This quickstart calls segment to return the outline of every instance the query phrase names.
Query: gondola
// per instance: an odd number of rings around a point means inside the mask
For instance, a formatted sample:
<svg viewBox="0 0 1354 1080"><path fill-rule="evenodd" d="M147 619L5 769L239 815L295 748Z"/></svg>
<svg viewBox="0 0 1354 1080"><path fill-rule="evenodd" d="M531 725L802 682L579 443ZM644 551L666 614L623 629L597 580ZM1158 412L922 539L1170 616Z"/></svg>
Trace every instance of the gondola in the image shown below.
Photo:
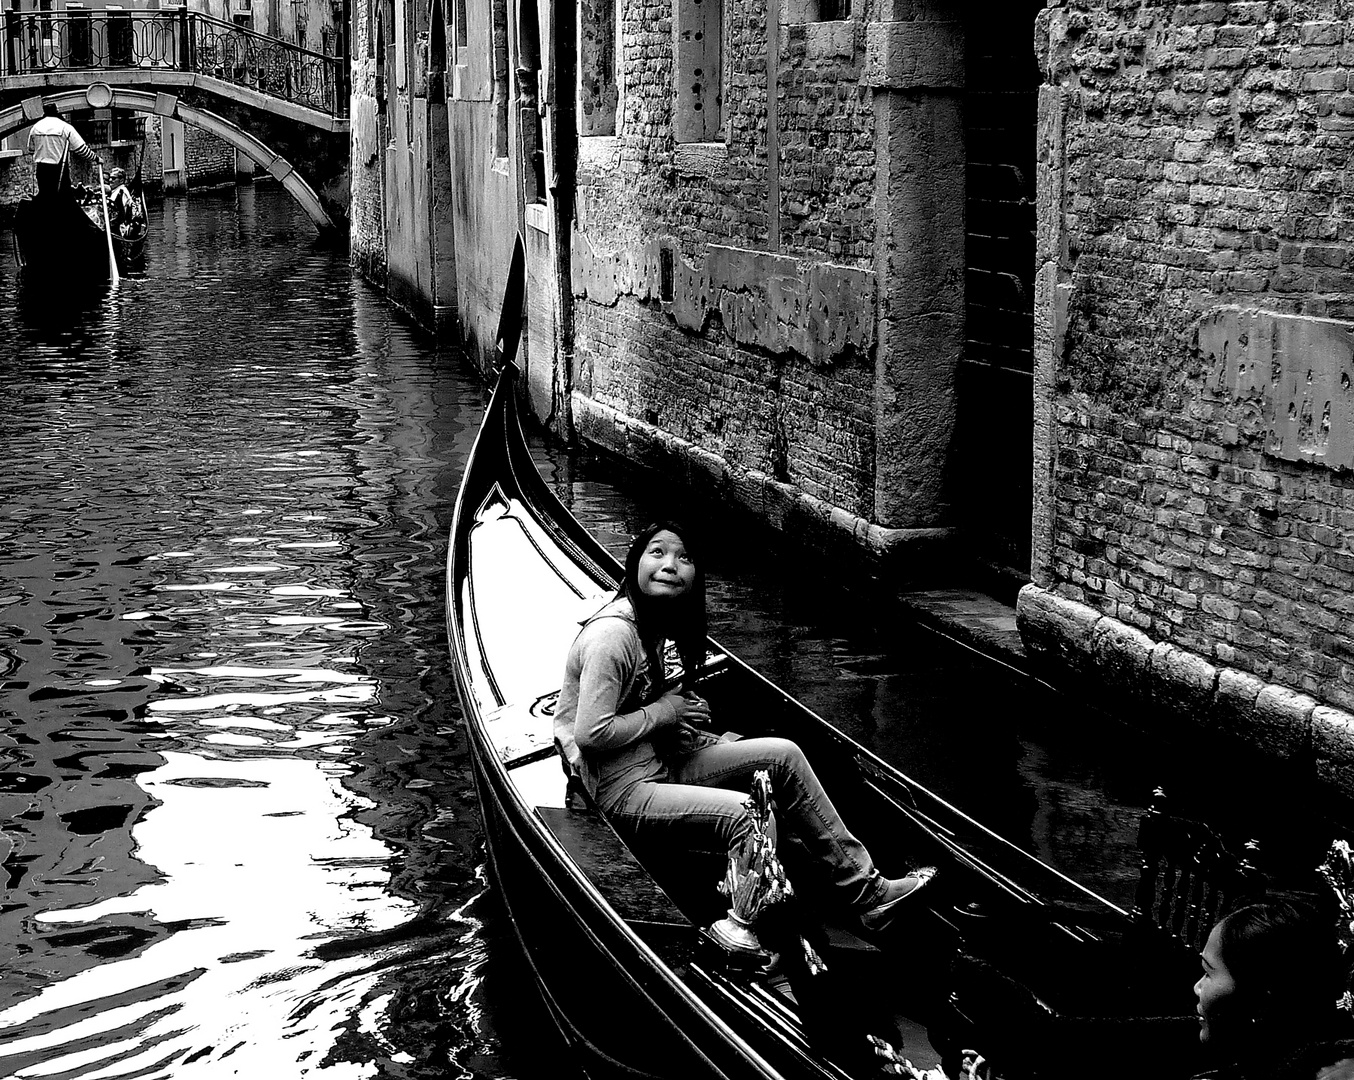
<svg viewBox="0 0 1354 1080"><path fill-rule="evenodd" d="M917 1032L927 1032L950 1077L960 1076L963 1050L975 1050L1006 1080L1143 1074L1191 1075L1199 1034L1191 989L1198 962L1153 928L998 835L848 737L711 640L701 693L744 736L771 734L793 738L804 748L845 818L890 875L927 862L941 870L915 908L882 935L871 937L800 887L792 898L767 909L751 947L734 949L714 926L730 909L716 887L726 868L703 855L632 850L571 782L553 745L550 718L567 650L580 621L612 595L622 568L553 495L530 456L518 418L515 355L522 295L520 238L499 333L504 362L459 490L449 544L446 587L449 645L484 825L489 868L551 1017L587 1076L831 1080L881 1076L867 1036L882 1037L906 1055Z"/></svg>
<svg viewBox="0 0 1354 1080"><path fill-rule="evenodd" d="M102 211L98 209L93 217L77 199L74 189L68 188L51 195L33 195L17 201L14 221L16 262L26 275L57 283L103 284L109 282L108 238L102 223ZM148 232L144 194L138 194L142 213L128 236L113 231L112 244L119 272L123 274L144 264Z"/></svg>

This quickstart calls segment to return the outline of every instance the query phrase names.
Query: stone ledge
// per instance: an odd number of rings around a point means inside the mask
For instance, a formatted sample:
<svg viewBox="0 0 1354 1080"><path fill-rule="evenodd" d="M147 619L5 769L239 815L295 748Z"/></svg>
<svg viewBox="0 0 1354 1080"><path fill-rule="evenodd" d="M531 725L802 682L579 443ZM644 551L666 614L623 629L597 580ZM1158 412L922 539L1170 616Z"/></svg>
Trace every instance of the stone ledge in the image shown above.
<svg viewBox="0 0 1354 1080"><path fill-rule="evenodd" d="M1207 660L1169 643L1152 641L1146 634L1090 607L1030 583L1020 590L1016 606L1017 625L1032 665L1096 679L1123 700L1161 710L1168 718L1242 741L1260 753L1298 768L1298 773L1345 802L1354 801L1354 715L1321 703L1308 695L1239 670L1216 667Z"/></svg>
<svg viewBox="0 0 1354 1080"><path fill-rule="evenodd" d="M579 437L638 463L671 472L676 465L689 486L704 494L732 502L778 530L809 544L863 555L869 565L905 580L936 576L950 558L952 530L946 528L894 529L879 526L760 471L735 467L715 453L623 413L574 389L571 396L573 426Z"/></svg>

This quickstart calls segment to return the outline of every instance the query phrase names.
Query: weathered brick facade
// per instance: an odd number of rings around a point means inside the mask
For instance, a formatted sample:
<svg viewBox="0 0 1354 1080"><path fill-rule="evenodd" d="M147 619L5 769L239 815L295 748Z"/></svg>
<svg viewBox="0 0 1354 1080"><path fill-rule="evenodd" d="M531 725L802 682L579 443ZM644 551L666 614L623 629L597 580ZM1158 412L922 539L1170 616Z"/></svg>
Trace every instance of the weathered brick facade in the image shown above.
<svg viewBox="0 0 1354 1080"><path fill-rule="evenodd" d="M831 312L832 318L872 320L873 157L870 95L858 91L863 51L861 23L790 26L780 79L781 250L772 257L751 257L748 272L721 273L712 295L709 268L732 251L774 252L767 192L766 10L760 2L740 7L729 16L727 141L696 146L673 144L669 124L673 96L671 3L628 4L622 18L624 105L620 139L607 139L609 159L587 147L578 193L579 235L612 263L648 263L640 273L611 274L599 289L594 268L576 259L576 387L583 395L713 452L732 466L794 483L810 494L868 519L872 515L874 474L873 363L868 332L834 350L814 343L832 331L813 327L797 342L729 322L739 298L750 320L760 320L780 298L786 324L803 317L810 273L838 275L856 286ZM671 259L674 297L663 300L657 253L642 249L656 229L666 234L662 256ZM818 52L809 48L810 30L815 38L839 44ZM612 289L612 277L631 279Z"/></svg>
<svg viewBox="0 0 1354 1080"><path fill-rule="evenodd" d="M1350 788L1349 718L1354 702L1354 391L1354 209L1349 186L1354 144L1354 29L1341 2L1149 3L1067 0L1045 12L1037 38L1045 69L1040 132L1039 300L1037 317L1035 582L1077 608L1083 626L1134 628L1141 640L1114 630L1142 668L1144 650L1179 649L1202 693L1192 710L1206 724L1242 701L1254 717L1287 694L1261 738L1283 756L1313 762L1326 780ZM1036 643L1044 634L1049 598L1031 595L1024 614Z"/></svg>
<svg viewBox="0 0 1354 1080"><path fill-rule="evenodd" d="M962 23L948 4L872 5L853 16L817 22L815 5L725 4L720 78L722 119L716 135L700 142L680 142L682 96L694 75L681 71L685 4L635 0L620 9L619 115L614 136L581 139L572 284L575 300L574 419L583 435L618 446L630 437L610 431L612 412L683 452L714 456L732 494L778 483L798 492L810 516L832 518L849 539L909 533L930 543L949 519L942 476L953 419L953 367L962 344L962 115L956 104L962 81ZM922 128L952 145L943 150L908 137ZM948 255L909 242L926 228Z"/></svg>
<svg viewBox="0 0 1354 1080"><path fill-rule="evenodd" d="M210 133L190 126L185 129L185 160L190 188L232 183L236 180L235 149L225 141Z"/></svg>
<svg viewBox="0 0 1354 1080"><path fill-rule="evenodd" d="M382 286L385 280L385 237L382 190L382 171L384 148L379 129L376 89L376 61L369 48L371 10L366 4L354 5L354 48L350 110L350 166L351 188L350 217L350 254L353 262L366 277Z"/></svg>

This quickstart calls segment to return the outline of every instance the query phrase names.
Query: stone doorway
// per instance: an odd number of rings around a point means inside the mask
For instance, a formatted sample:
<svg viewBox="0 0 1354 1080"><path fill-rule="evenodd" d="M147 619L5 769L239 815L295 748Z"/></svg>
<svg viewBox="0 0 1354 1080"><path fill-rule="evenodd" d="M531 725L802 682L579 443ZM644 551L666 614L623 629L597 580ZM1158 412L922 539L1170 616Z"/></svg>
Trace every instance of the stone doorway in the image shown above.
<svg viewBox="0 0 1354 1080"><path fill-rule="evenodd" d="M965 346L956 379L957 415L951 491L956 522L974 557L1013 580L1029 580L1031 540L1033 413L1033 335L1036 199L1036 130L1040 74L1033 46L1035 21L1043 0L984 6L966 18L965 135L967 150Z"/></svg>

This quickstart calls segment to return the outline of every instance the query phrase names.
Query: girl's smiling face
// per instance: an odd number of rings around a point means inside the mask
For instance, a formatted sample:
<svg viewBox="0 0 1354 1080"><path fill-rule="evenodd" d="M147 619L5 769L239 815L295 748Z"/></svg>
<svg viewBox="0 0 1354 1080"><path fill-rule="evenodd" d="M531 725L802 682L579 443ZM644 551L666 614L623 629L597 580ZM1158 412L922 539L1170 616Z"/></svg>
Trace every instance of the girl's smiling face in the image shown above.
<svg viewBox="0 0 1354 1080"><path fill-rule="evenodd" d="M688 554L684 543L674 532L665 529L659 531L650 539L640 557L637 572L637 583L641 594L651 597L674 597L683 595L691 589L696 575L695 564Z"/></svg>
<svg viewBox="0 0 1354 1080"><path fill-rule="evenodd" d="M1218 1033L1220 1015L1225 1029L1227 1012L1227 1001L1235 993L1236 985L1221 956L1220 939L1221 924L1215 926L1201 954L1203 974L1193 988L1199 1003L1197 1009L1200 1021L1200 1040L1206 1043Z"/></svg>

